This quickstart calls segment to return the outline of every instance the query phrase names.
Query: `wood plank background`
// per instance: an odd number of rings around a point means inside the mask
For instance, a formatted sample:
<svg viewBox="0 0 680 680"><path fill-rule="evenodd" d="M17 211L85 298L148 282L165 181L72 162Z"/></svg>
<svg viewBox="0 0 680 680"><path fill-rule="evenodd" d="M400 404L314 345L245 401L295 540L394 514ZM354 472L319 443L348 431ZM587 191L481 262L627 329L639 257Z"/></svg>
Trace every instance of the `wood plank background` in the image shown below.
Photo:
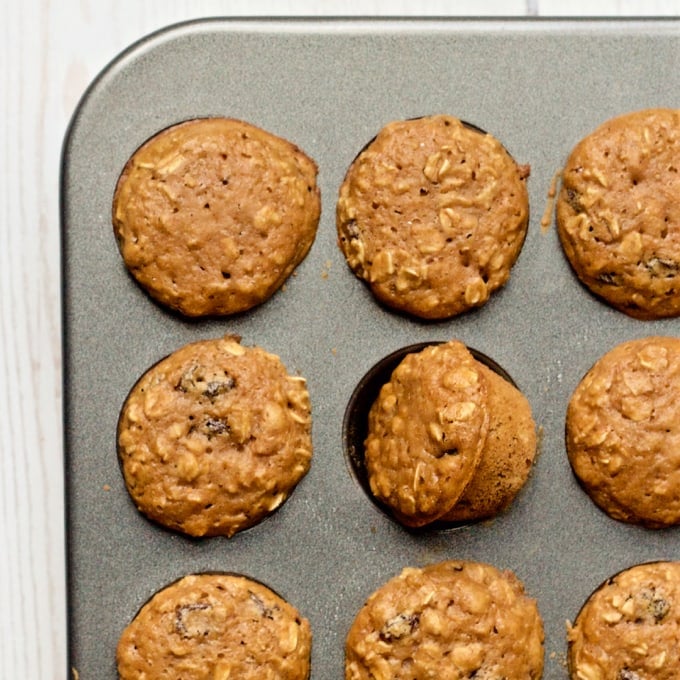
<svg viewBox="0 0 680 680"><path fill-rule="evenodd" d="M70 118L87 85L107 63L131 42L163 26L186 19L210 16L352 15L603 16L680 16L680 0L422 0L418 2L379 0L234 0L228 3L211 0L27 0L16 2L3 1L0 10L0 119L4 128L0 145L0 520L0 679L62 680L69 675L66 666L66 622L62 427L59 202L58 190L61 143Z"/></svg>

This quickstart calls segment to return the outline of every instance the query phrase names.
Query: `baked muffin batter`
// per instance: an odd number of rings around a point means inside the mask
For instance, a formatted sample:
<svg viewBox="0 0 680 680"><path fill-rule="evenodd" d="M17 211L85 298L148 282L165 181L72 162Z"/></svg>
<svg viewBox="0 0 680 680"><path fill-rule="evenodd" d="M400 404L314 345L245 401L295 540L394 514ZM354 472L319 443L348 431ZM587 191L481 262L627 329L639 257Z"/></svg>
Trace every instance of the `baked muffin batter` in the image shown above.
<svg viewBox="0 0 680 680"><path fill-rule="evenodd" d="M266 678L281 680L308 680L310 668L311 632L308 621L291 605L260 583L241 576L221 574L188 575L160 591L143 607L121 635L117 649L118 672L121 680L258 680Z"/></svg>
<svg viewBox="0 0 680 680"><path fill-rule="evenodd" d="M407 568L372 594L355 619L346 639L345 680L437 680L490 679L536 680L541 677L543 666L543 624L534 600L526 596L522 585L515 575L486 564L453 560L419 568Z"/></svg>
<svg viewBox="0 0 680 680"><path fill-rule="evenodd" d="M574 391L568 406L566 421L566 443L569 460L578 479L596 504L615 519L641 524L654 528L680 523L680 339L669 337L648 337L622 343L608 352L595 363Z"/></svg>
<svg viewBox="0 0 680 680"><path fill-rule="evenodd" d="M182 347L151 368L133 388L122 409L118 430L119 455L127 487L137 507L150 518L170 528L195 536L231 535L257 523L281 505L309 469L312 453L310 401L304 378L289 375L278 357L259 348L242 346L237 337L227 337L200 341Z"/></svg>
<svg viewBox="0 0 680 680"><path fill-rule="evenodd" d="M645 319L675 316L680 313L680 110L664 109L647 109L626 114L607 121L579 143L570 155L563 172L562 185L557 204L557 227L564 251L579 279L592 291L614 307L634 317Z"/></svg>
<svg viewBox="0 0 680 680"><path fill-rule="evenodd" d="M153 298L187 316L227 315L246 310L270 298L307 254L314 239L320 215L320 195L316 183L317 165L293 144L243 121L220 118L206 118L187 121L161 131L135 152L126 165L117 184L113 202L113 226L124 262L134 277Z"/></svg>
<svg viewBox="0 0 680 680"><path fill-rule="evenodd" d="M518 166L498 140L445 114L397 122L387 124L353 162L340 189L336 213L339 244L353 273L367 282L375 296L390 307L424 318L446 318L485 304L491 293L506 282L523 244L528 224L527 166Z"/></svg>
<svg viewBox="0 0 680 680"><path fill-rule="evenodd" d="M677 651L680 637L680 562L658 562L634 566L608 579L586 602L573 625L568 628L570 678L577 680L676 680L680 675L680 656Z"/></svg>
<svg viewBox="0 0 680 680"><path fill-rule="evenodd" d="M537 450L536 428L529 402L523 394L507 380L478 361L480 371L485 377L488 389L486 406L489 416L489 426L479 465L464 492L452 509L443 516L441 520L457 522L492 518L507 508L525 484L532 469Z"/></svg>

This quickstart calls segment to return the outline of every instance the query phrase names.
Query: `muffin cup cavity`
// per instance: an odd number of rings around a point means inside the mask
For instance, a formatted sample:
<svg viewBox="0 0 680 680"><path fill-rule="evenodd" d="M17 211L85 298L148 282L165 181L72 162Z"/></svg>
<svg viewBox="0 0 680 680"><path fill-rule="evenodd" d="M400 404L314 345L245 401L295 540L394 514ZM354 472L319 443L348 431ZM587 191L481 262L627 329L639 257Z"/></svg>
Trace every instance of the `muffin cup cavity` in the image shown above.
<svg viewBox="0 0 680 680"><path fill-rule="evenodd" d="M377 398L382 386L389 381L392 373L407 355L417 353L432 345L441 344L446 341L433 340L411 344L398 349L385 356L372 366L358 382L349 399L344 415L342 426L342 436L344 453L350 473L376 508L409 531L416 533L452 529L476 523L478 520L460 521L437 520L422 527L408 527L399 522L390 508L375 497L371 491L365 459L365 449L364 445L368 432L368 412ZM499 375L513 386L518 387L508 372L494 360L474 348L468 347L469 351L475 359Z"/></svg>

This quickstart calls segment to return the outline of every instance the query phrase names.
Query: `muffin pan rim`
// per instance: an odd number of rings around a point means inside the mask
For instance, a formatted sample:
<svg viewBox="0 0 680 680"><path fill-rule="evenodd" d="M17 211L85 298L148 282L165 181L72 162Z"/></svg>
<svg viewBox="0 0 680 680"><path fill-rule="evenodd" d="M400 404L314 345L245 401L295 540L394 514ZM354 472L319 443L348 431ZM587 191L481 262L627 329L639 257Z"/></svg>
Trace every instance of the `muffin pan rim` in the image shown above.
<svg viewBox="0 0 680 680"><path fill-rule="evenodd" d="M218 34L228 35L234 42L274 33L273 40L288 42L309 35L316 46L324 41L330 44L350 34L365 51L365 40L378 36L384 49L389 50L390 39L396 36L407 41L425 36L439 46L442 39L456 37L447 48L455 50L457 41L491 40L495 49L501 49L503 40L508 37L530 48L530 39L550 37L566 44L596 35L604 38L637 37L649 50L659 37L677 36L678 22L670 19L650 20L593 20L585 21L549 20L461 20L432 18L428 19L351 19L298 21L294 19L257 21L211 19L186 22L165 28L136 42L110 63L93 82L80 102L67 131L62 158L61 205L63 251L62 262L64 333L64 404L66 453L65 470L67 492L68 564L70 619L70 664L82 673L93 663L93 648L100 648L98 676L107 677L112 668L106 653L100 650L109 648L108 640L127 622L119 619L112 625L107 618L95 636L88 639L82 629L86 620L86 604L101 582L92 579L93 574L112 576L112 582L102 589L101 606L116 605L115 598L139 600L142 593L149 593L151 582L159 587L166 581L151 562L147 574L139 574L139 581L123 594L118 589L122 582L115 574L107 572L106 558L115 557L123 562L118 565L123 571L136 563L127 560L119 551L121 535L115 527L108 553L105 547L99 555L84 550L83 542L89 535L84 529L81 512L97 500L102 513L117 510L115 498L120 492L117 480L101 470L90 469L91 458L106 462L107 446L112 460L101 465L117 465L115 453L115 434L103 432L104 442L92 457L92 434L87 425L81 430L83 423L84 396L90 388L96 397L107 391L101 386L84 385L84 379L93 377L84 368L84 356L92 352L92 344L107 327L99 318L88 324L82 323L82 318L93 311L94 306L84 298L83 291L87 284L79 267L87 263L87 252L73 243L74 236L89 228L84 223L92 214L82 210L83 195L74 185L90 171L105 194L110 189L109 170L96 165L92 156L84 158L82 152L85 130L88 143L97 140L88 135L97 129L91 127L93 114L101 112L102 98L106 99L109 88L124 81L133 86L138 81L140 63L153 72L154 52L178 39L195 43ZM483 333L508 320L507 312L520 287L534 281L526 275L528 259L542 249L536 246L541 237L537 234L536 215L540 215L549 176L545 172L529 178L535 208L530 226L531 243L525 243L520 259L520 269L511 273L509 288L484 311L450 323L444 332L437 326L436 335L455 337L489 355L496 357L524 387L525 382L515 366L527 357L521 347L522 338L510 333L501 351L495 352L499 340L484 339ZM535 523L537 519L530 506L537 500L533 493L522 505L522 509L491 528L484 527L479 540L475 540L467 530L455 533L456 546L446 546L440 540L431 543L405 538L390 572L386 566L368 565L361 579L361 592L368 592L381 573L386 579L411 562L421 562L447 550L461 550L466 555L479 557L480 561L488 561L488 538L494 530L503 531L509 539L516 536L511 523ZM265 532L257 529L237 543L216 547L213 542L209 550L204 551L165 535L149 552L149 557L159 557L158 549L172 547L177 549L178 561L171 569L173 577L180 577L185 571L179 564L195 563L195 570L202 570L213 565L216 557L231 556L242 547L254 561L256 551L254 544L267 542L268 537L276 532L280 535L297 530L293 520L305 515L299 506L292 515L293 508L284 508L287 519L269 518ZM409 324L409 331L403 331L403 321L378 308L359 291L356 282L348 285L351 274L341 269L337 253L332 252L328 242L320 245L318 241L311 248L317 251L315 258L300 268L299 277L289 288L299 291L302 280L318 282L314 268L326 257L332 258L329 281L351 296L351 302L363 305L362 309L374 311L381 327L393 333L389 338L390 343L398 344L433 333L434 325ZM183 338L215 337L219 332L210 324L190 323L164 314L150 304L143 303L153 321L149 322L152 330L145 342L135 338L128 354L121 352L121 356L136 353L140 362L155 358L158 352L178 345ZM565 489L572 502L570 508L594 521L586 527L586 538L611 534L616 538L618 548L610 559L624 569L627 552L622 553L620 548L636 537L642 538L657 558L679 557L678 552L667 539L611 526L601 518L595 516L584 500L577 496L573 485ZM304 604L311 603L319 590L314 583L307 583L304 590L297 575L286 572L285 576L266 565L247 570L245 575L262 581L272 589L286 594L291 603L307 615ZM333 656L328 661L338 673L338 640L347 621L354 613L351 606L357 598L332 592L328 605L335 614L330 618L335 623L331 632L316 612L311 627L317 626L315 640L317 649L326 649L322 641L330 638ZM574 382L581 368L608 348L593 341L577 341L574 348L582 352L578 364L561 368L552 366L544 382L563 399L564 389ZM567 278L569 288L564 295L573 295L588 313L596 309L605 324L625 328L626 335L643 336L671 326L666 324L619 323L620 319L578 290L577 281ZM248 326L249 319L237 318L236 323L245 326L244 343L258 344L275 353L288 351L282 335L273 334L268 342L263 342L253 330L258 325L254 322L267 316L279 321L284 317L277 311L286 306L285 294L253 315L253 324ZM495 566L517 568L517 574L526 583L529 594L544 602L551 596L542 583L533 565L520 559L514 551L508 551L501 554L503 562ZM552 638L546 648L546 670L544 677L548 679L563 677L559 661L551 661L547 654L554 653L559 657L564 648L564 631L552 621ZM344 407L344 395L354 379L352 372L362 363L343 361L344 345L338 349L338 369L331 372L331 378L344 374L337 392ZM534 160L521 156L526 154L518 142L522 134L507 141L504 131L512 130L512 124L507 122L498 130L484 119L473 117L476 122L488 129L512 150L513 155L523 162ZM312 408L326 424L337 423L337 411L328 406L320 384L313 378ZM148 116L144 124L149 130L160 129L159 117L169 116L163 126L172 125L175 103L164 101L158 111ZM358 550L368 549L372 544L363 534L363 526L359 523L347 527L347 535L342 535L341 548L349 544L349 534L357 539ZM134 291L131 282L122 280L120 269L108 270L112 262L105 260L105 272L122 285L122 292L136 301L144 299L138 291ZM328 230L330 226L329 217L335 198L332 192L332 183L327 176L325 180L326 191L321 198L326 221L319 227ZM111 228L101 234L95 230L90 248L115 249ZM352 518L352 512L358 507L346 480L336 479L340 491L346 494L347 511L340 518ZM115 307L118 331L128 332L135 327L136 319ZM322 677L326 660L318 652L312 663L312 677ZM378 538L392 537L392 529L372 518L369 523L373 525ZM608 114L599 108L596 114L585 107L587 115L578 119L585 133L589 128L589 116L603 118ZM540 396L541 380L531 380L527 384L533 407ZM131 521L131 535L146 538L149 534L126 512L125 522ZM338 153L337 159L340 166L357 150L349 141ZM303 481L306 498L323 481L316 473L314 479ZM596 550L593 554L595 566L591 580L597 580L604 561ZM573 604L588 584L584 583L561 599ZM323 452L325 438L320 438L319 456L311 462L319 468L328 452ZM335 428L331 428L327 440L333 442L335 454L339 452L340 442ZM369 115L358 120L358 125L377 130L378 125L369 125ZM119 407L108 393L96 402L108 401L110 409ZM218 114L218 108L212 101L205 105L205 113ZM551 481L543 473L537 483L549 489ZM324 543L309 546L312 557L324 548ZM129 133L144 136L144 131L130 123ZM300 355L292 352L293 361L283 360L287 365L302 362ZM563 607L559 612L561 620L575 614ZM609 47L598 47L607 55L614 51L611 42L604 41ZM321 144L306 149L303 143L302 148L315 158L315 148L323 148ZM227 566L233 571L243 571L240 564L230 562ZM318 517L312 512L312 520L328 519L330 515L320 512ZM548 454L557 460L562 452L557 448ZM242 95L238 104L243 112L248 109ZM273 117L267 113L261 123L266 127ZM568 134L574 144L579 140L571 128ZM553 517L548 517L547 530L554 529ZM102 478L111 489L101 492ZM271 131L286 137L286 131L280 128ZM550 405L558 410L563 404L553 400ZM450 111L462 118L470 118L464 112ZM646 69L649 65L643 49L642 62ZM111 358L114 366L121 367L115 362L120 357L115 353ZM172 335L172 343L168 338L162 346L164 334ZM121 105L130 107L133 102L125 99ZM558 466L557 472L563 477L565 469ZM299 601L296 594L304 595L305 603ZM388 122L388 116L382 116L379 122ZM359 319L359 331L366 330ZM556 166L562 159L552 158ZM558 540L558 548L567 542ZM117 162L113 157L110 162L114 167ZM89 553L89 563L82 558ZM417 63L418 68L424 68L423 63ZM126 606L130 618L133 612ZM355 564L350 555L349 565ZM545 454L539 464L544 465Z"/></svg>

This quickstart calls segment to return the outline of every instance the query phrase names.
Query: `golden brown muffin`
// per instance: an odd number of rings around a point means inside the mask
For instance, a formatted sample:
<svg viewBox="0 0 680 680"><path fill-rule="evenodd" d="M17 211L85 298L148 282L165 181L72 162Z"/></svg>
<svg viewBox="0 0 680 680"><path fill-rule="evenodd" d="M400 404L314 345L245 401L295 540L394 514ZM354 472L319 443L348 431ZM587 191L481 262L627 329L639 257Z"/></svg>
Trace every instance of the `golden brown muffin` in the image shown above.
<svg viewBox="0 0 680 680"><path fill-rule="evenodd" d="M487 386L485 378L474 358L462 343L453 340L447 343L429 346L419 352L408 354L397 367L369 411L368 435L365 442L365 459L371 491L378 500L386 505L401 523L411 527L418 527L432 522L450 510L464 491L480 461L489 421L486 405Z"/></svg>
<svg viewBox="0 0 680 680"><path fill-rule="evenodd" d="M232 535L259 522L283 503L309 468L312 454L310 402L304 378L289 375L278 357L259 348L241 346L237 337L227 337L194 342L179 349L148 370L130 392L121 412L118 429L119 454L127 488L139 510L152 519L170 528L193 536Z"/></svg>
<svg viewBox="0 0 680 680"><path fill-rule="evenodd" d="M241 576L221 574L200 574L187 576L159 591L143 607L121 635L117 649L118 672L121 680L258 680L266 678L281 680L307 680L310 673L311 630L308 622L295 608L262 584Z"/></svg>
<svg viewBox="0 0 680 680"><path fill-rule="evenodd" d="M153 298L187 316L225 315L244 311L270 298L308 253L316 233L320 212L320 195L316 183L317 165L293 144L243 121L220 118L206 118L187 121L159 132L132 155L119 178L113 201L113 227L123 259L131 274Z"/></svg>
<svg viewBox="0 0 680 680"><path fill-rule="evenodd" d="M486 407L489 415L489 426L479 465L464 492L453 508L442 517L443 521L457 522L484 519L494 517L508 507L525 484L532 469L537 450L536 426L532 416L531 406L526 398L513 384L481 363L480 370L485 377L488 387Z"/></svg>
<svg viewBox="0 0 680 680"><path fill-rule="evenodd" d="M634 317L647 319L680 315L680 110L664 109L647 109L626 114L607 121L580 142L571 153L563 172L562 185L557 204L557 226L563 249L577 276L589 289L612 306Z"/></svg>
<svg viewBox="0 0 680 680"><path fill-rule="evenodd" d="M506 282L524 241L528 223L527 166L518 166L498 140L447 115L437 115L413 120L397 121L387 124L353 162L340 189L336 217L339 245L354 273L367 282L375 296L390 307L422 318L447 318L484 304L492 293Z"/></svg>
<svg viewBox="0 0 680 680"><path fill-rule="evenodd" d="M566 446L570 462L577 477L594 502L604 511L615 519L657 528L680 523L680 339L669 337L648 337L621 343L601 357L588 372L574 391L568 406L566 420Z"/></svg>
<svg viewBox="0 0 680 680"><path fill-rule="evenodd" d="M515 575L486 564L452 560L419 568L407 568L372 594L356 617L347 635L345 661L345 680L422 680L433 678L440 680L489 679L538 680L542 675L544 658L542 621L535 602L525 594L523 586Z"/></svg>
<svg viewBox="0 0 680 680"><path fill-rule="evenodd" d="M568 627L570 677L574 680L676 680L680 677L680 656L677 651L680 637L680 562L656 562L634 566L613 576L592 594L581 610L573 626Z"/></svg>

